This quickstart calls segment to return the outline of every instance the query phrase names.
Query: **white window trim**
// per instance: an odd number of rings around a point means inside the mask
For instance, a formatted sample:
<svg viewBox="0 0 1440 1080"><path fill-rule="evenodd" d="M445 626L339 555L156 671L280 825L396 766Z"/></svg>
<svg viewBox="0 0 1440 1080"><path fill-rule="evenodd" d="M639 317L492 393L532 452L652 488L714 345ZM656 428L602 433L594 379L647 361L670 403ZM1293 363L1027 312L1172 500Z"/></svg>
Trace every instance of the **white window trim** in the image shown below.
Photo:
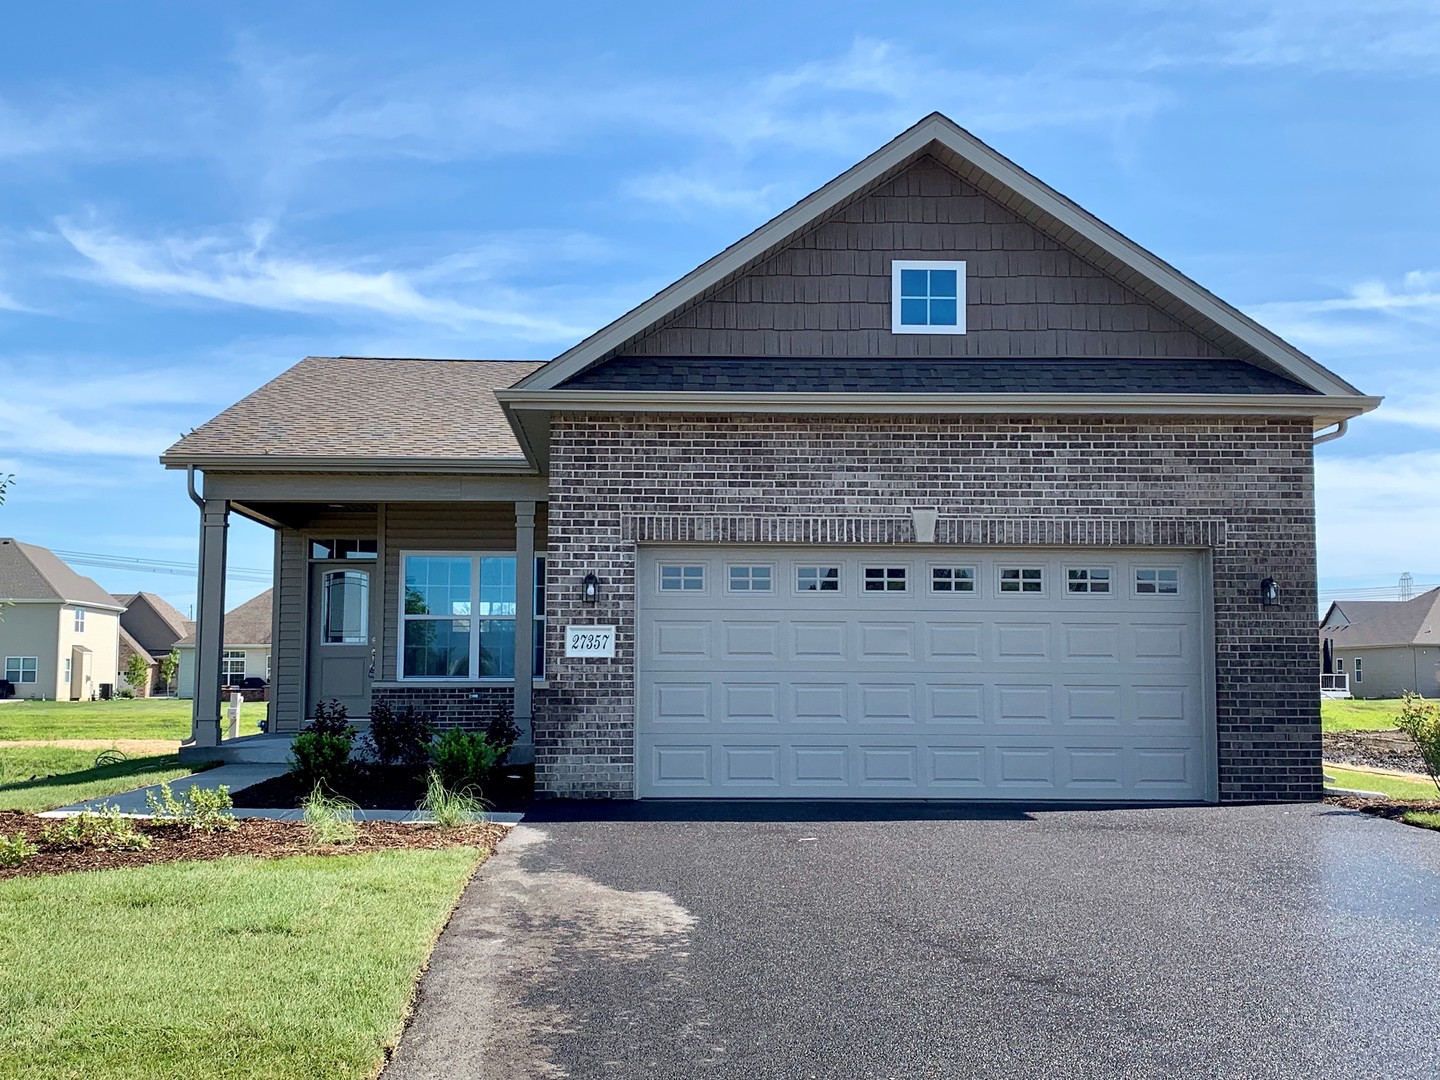
<svg viewBox="0 0 1440 1080"><path fill-rule="evenodd" d="M709 564L701 561L681 561L670 560L656 564L655 588L657 595L681 595L704 596L709 594L711 576ZM697 589L664 589L663 584L665 568L681 568L683 584L683 570L688 567L698 567L701 571L701 587Z"/></svg>
<svg viewBox="0 0 1440 1080"><path fill-rule="evenodd" d="M77 607L74 611L74 616L73 629L75 633L83 633L86 629L86 609Z"/></svg>
<svg viewBox="0 0 1440 1080"><path fill-rule="evenodd" d="M0 668L0 678L5 678L17 686L37 683L39 671L38 657L32 656L6 656L4 660L3 668ZM29 661L33 664L31 672L32 677L28 680L24 678L25 672L24 665L25 661ZM8 678L12 665L21 677L10 681Z"/></svg>
<svg viewBox="0 0 1440 1080"><path fill-rule="evenodd" d="M1104 564L1076 564L1063 567L1062 582L1063 591L1066 596L1081 597L1111 597L1117 593L1118 572L1116 566ZM1070 586L1070 575L1071 571L1084 571L1089 575L1096 571L1106 571L1109 575L1107 580L1108 588L1103 591L1093 591L1088 586L1093 579L1087 576L1086 580L1087 588L1081 591L1071 591Z"/></svg>
<svg viewBox="0 0 1440 1080"><path fill-rule="evenodd" d="M236 677L236 672L227 670L227 665L233 663L238 660L240 668L237 676L241 679L246 678L247 653L243 650L222 650L221 665L221 673L227 684L234 685L228 681Z"/></svg>
<svg viewBox="0 0 1440 1080"><path fill-rule="evenodd" d="M794 564L791 568L793 572L791 577L792 595L797 596L827 595L836 596L843 594L846 577L845 567L839 563L820 563L808 562ZM822 579L818 577L818 572L832 569L836 571L836 588L832 590L802 588L800 584L800 571L805 570L817 570L817 586Z"/></svg>
<svg viewBox="0 0 1440 1080"><path fill-rule="evenodd" d="M862 565L860 575L860 592L867 595L882 594L909 593L914 570L909 564L879 563L868 563ZM871 589L867 587L867 580L866 572L872 569L887 571L897 569L904 571L904 577L900 579L892 579L887 576L881 579L885 587L878 589ZM889 583L893 580L901 580L903 587L899 589L890 588Z"/></svg>
<svg viewBox="0 0 1440 1080"><path fill-rule="evenodd" d="M1004 564L996 564L995 582L996 596L1001 598L1015 596L1037 598L1048 596L1050 576L1046 565ZM1021 575L1018 583L1021 588L1006 591L1003 587L1003 573L1008 570L1016 571ZM1024 585L1024 571L1038 571L1040 588L1036 590L1025 590Z"/></svg>
<svg viewBox="0 0 1440 1080"><path fill-rule="evenodd" d="M1345 671L1345 662L1343 657L1336 656L1335 659L1335 670L1336 674L1343 674Z"/></svg>
<svg viewBox="0 0 1440 1080"><path fill-rule="evenodd" d="M945 260L892 260L892 322L891 329L893 334L925 334L962 335L966 334L966 265L965 261ZM955 270L957 274L957 324L953 326L931 326L901 325L901 270Z"/></svg>
<svg viewBox="0 0 1440 1080"><path fill-rule="evenodd" d="M1357 685L1363 683L1363 657L1357 656L1353 660L1354 681Z"/></svg>
<svg viewBox="0 0 1440 1080"><path fill-rule="evenodd" d="M509 686L515 683L514 677L478 675L480 667L480 636L475 625L480 621L515 620L517 616L482 616L477 614L480 602L480 560L487 558L517 558L516 550L498 551L408 550L398 552L397 583L397 631L394 644L396 682L411 685L420 684ZM410 557L464 558L472 561L471 616L410 616L405 613L405 560ZM404 653L405 625L407 621L446 621L450 620L469 619L472 624L469 649L469 667L471 674L464 676L407 676L404 671ZM532 619L536 624L535 633L544 635L548 624L548 614L537 613L532 599ZM533 554L535 560L548 560L548 551L536 549ZM544 684L544 671L532 673L532 683ZM538 571L534 576L536 589L543 588L543 579Z"/></svg>
<svg viewBox="0 0 1440 1080"><path fill-rule="evenodd" d="M927 566L928 587L930 595L947 596L978 596L980 592L980 578L978 566L966 564L944 563L932 563ZM944 569L952 571L968 570L971 576L970 581L972 586L969 590L943 589L935 589L934 571L938 569ZM952 577L951 581L953 585L955 579Z"/></svg>
<svg viewBox="0 0 1440 1080"><path fill-rule="evenodd" d="M1180 567L1176 566L1156 565L1137 565L1132 568L1131 579L1132 595L1139 598L1152 599L1180 599L1184 594L1184 575ZM1157 571L1156 592L1142 592L1139 588L1139 574L1143 571ZM1175 581L1176 590L1172 592L1159 592L1158 571L1172 571L1176 574Z"/></svg>
<svg viewBox="0 0 1440 1080"><path fill-rule="evenodd" d="M773 596L777 593L776 584L777 569L776 564L763 562L738 562L725 564L725 588L727 593L738 595L738 594ZM755 579L753 575L754 569L769 569L770 589L758 589L750 588L738 589L733 587L731 571L736 568L752 571L745 579L753 586Z"/></svg>

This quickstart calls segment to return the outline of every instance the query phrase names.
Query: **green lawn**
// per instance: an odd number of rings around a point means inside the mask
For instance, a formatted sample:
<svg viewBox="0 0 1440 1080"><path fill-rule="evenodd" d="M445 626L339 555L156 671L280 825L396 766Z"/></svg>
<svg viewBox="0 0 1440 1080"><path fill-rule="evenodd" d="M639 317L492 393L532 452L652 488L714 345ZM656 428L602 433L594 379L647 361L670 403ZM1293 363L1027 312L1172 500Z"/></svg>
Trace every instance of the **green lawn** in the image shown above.
<svg viewBox="0 0 1440 1080"><path fill-rule="evenodd" d="M1401 799L1430 800L1440 799L1440 792L1432 782L1414 782L1383 775L1335 768L1327 764L1324 769L1325 774L1335 778L1335 786L1347 788L1380 792Z"/></svg>
<svg viewBox="0 0 1440 1080"><path fill-rule="evenodd" d="M117 765L94 767L97 751L55 747L0 747L0 810L20 810L32 813L80 801L111 795L189 775L198 770L180 764L174 755L131 758Z"/></svg>
<svg viewBox="0 0 1440 1080"><path fill-rule="evenodd" d="M14 702L0 705L0 740L107 739L148 739L180 741L190 737L191 700L157 698L87 702ZM265 716L264 703L246 703L242 708L241 735L258 733L258 721Z"/></svg>
<svg viewBox="0 0 1440 1080"><path fill-rule="evenodd" d="M1410 811L1404 815L1404 821L1409 824L1434 830L1440 831L1440 812L1424 811Z"/></svg>
<svg viewBox="0 0 1440 1080"><path fill-rule="evenodd" d="M1326 732L1357 730L1380 730L1394 728L1401 702L1397 699L1355 700L1328 699L1321 702L1322 730Z"/></svg>
<svg viewBox="0 0 1440 1080"><path fill-rule="evenodd" d="M376 1075L385 1048L397 1041L418 972L480 856L473 848L260 860L237 858L0 881L0 970L25 976L0 979L0 1078L143 1078L178 1077L367 1078Z"/></svg>

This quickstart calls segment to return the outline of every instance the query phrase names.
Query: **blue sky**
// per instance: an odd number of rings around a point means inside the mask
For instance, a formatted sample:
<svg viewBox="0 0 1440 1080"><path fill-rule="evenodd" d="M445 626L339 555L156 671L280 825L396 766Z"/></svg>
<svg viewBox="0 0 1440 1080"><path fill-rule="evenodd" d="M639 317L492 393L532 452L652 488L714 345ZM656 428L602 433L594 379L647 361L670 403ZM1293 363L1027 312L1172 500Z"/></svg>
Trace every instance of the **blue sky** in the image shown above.
<svg viewBox="0 0 1440 1080"><path fill-rule="evenodd" d="M170 442L308 353L547 359L667 284L937 108L1061 191L1387 403L1317 454L1322 593L1391 584L1406 569L1422 584L1440 581L1440 385L1434 376L1440 307L1440 5L1428 2L906 3L540 5L296 3L233 6L166 3L27 5L9 11L0 61L0 471L17 474L0 532L55 548L172 561L194 560L197 512L155 457ZM188 608L195 590L189 578L80 567L114 591L149 588ZM233 566L268 568L269 533L244 523L234 531ZM233 581L232 603L264 586Z"/></svg>

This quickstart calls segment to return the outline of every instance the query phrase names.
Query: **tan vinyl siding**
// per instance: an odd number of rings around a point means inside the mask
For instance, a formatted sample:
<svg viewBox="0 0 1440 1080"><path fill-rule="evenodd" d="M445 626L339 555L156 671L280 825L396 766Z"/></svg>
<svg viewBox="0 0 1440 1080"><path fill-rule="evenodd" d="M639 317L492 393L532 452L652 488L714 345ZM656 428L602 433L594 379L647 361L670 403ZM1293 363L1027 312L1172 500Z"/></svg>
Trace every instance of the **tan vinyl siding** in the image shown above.
<svg viewBox="0 0 1440 1080"><path fill-rule="evenodd" d="M1351 696L1358 698L1398 698L1405 692L1416 692L1431 699L1440 696L1440 647L1425 647L1406 645L1360 648L1348 648L1337 644L1334 654L1336 658L1344 660L1344 671L1349 676ZM1355 682L1355 659L1363 660L1364 682Z"/></svg>
<svg viewBox="0 0 1440 1080"><path fill-rule="evenodd" d="M399 559L402 552L439 551L513 551L515 547L515 512L513 503L432 504L389 503L386 507L387 529L383 544L385 559L381 580L384 590L384 622L378 678L389 681L396 678L399 611L397 584L400 579ZM540 503L536 512L536 551L544 550L547 523L546 506Z"/></svg>
<svg viewBox="0 0 1440 1080"><path fill-rule="evenodd" d="M618 355L701 356L1157 356L1218 357L1222 351L967 183L931 157L924 157L869 195L852 203L756 267L616 351ZM967 264L967 332L964 336L892 334L890 262L894 259L964 259Z"/></svg>

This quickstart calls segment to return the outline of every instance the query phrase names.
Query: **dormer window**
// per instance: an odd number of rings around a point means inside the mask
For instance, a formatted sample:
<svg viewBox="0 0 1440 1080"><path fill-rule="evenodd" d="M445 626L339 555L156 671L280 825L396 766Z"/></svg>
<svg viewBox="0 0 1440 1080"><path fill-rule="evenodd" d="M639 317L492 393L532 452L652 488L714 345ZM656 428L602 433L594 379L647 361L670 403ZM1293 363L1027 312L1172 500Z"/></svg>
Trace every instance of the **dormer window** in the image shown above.
<svg viewBox="0 0 1440 1080"><path fill-rule="evenodd" d="M894 260L892 264L892 333L965 334L965 261L908 261Z"/></svg>

